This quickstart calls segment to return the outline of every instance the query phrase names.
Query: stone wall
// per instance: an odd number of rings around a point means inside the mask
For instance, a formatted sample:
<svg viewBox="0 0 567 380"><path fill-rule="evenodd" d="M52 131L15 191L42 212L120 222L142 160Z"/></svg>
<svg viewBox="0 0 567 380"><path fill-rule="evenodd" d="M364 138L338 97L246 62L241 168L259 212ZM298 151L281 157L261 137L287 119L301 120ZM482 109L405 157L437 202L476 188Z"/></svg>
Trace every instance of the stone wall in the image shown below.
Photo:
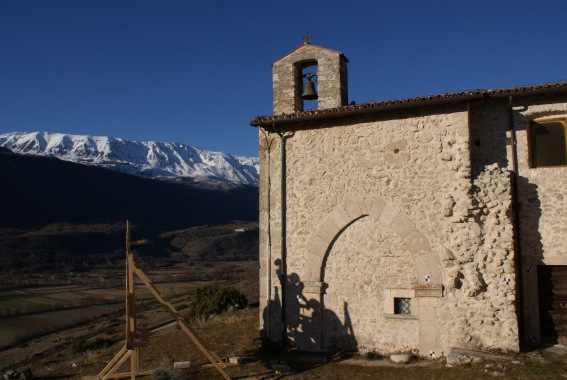
<svg viewBox="0 0 567 380"><path fill-rule="evenodd" d="M282 340L281 329L280 238L280 136L273 132L286 133L286 236L287 258L286 297L288 340L302 348L313 349L349 348L386 353L413 351L425 356L442 356L452 347L490 348L516 351L518 347L514 294L515 283L509 176L505 161L486 158L473 170L470 157L490 157L494 153L478 151L472 154L468 112L465 104L410 111L393 111L370 119L346 120L341 123L290 127L285 131L260 130L261 182L261 236L260 261L262 325L266 335L267 309L271 310L269 336L274 341ZM412 298L412 316L393 315L392 306L394 297Z"/></svg>
<svg viewBox="0 0 567 380"><path fill-rule="evenodd" d="M446 329L442 335L446 345L467 348L497 349L519 351L516 299L516 284L514 250L514 237L510 172L511 166L506 145L506 132L508 128L508 115L505 101L485 101L469 103L471 165L472 165L470 188L466 198L461 198L461 211L455 215L451 208L455 209L459 203L450 193L447 197L448 201L444 213L453 222L447 229L448 236L441 255L444 271Z"/></svg>
<svg viewBox="0 0 567 380"><path fill-rule="evenodd" d="M445 288L444 304L441 309L444 315L443 346L519 351L519 347L515 298L514 232L511 217L511 197L508 170L493 164L485 168L474 181L473 197L469 206L470 216L448 227L448 242L444 247L441 255L445 274L444 284Z"/></svg>
<svg viewBox="0 0 567 380"><path fill-rule="evenodd" d="M520 222L522 261L522 271L524 287L523 296L525 342L538 344L540 340L537 265L567 265L567 245L564 240L567 235L567 219L563 211L567 209L567 167L545 167L535 168L530 166L530 152L528 131L531 121L552 118L567 117L567 103L564 97L546 97L519 99L514 100L514 108L513 117L516 134L518 158L518 183L520 210Z"/></svg>

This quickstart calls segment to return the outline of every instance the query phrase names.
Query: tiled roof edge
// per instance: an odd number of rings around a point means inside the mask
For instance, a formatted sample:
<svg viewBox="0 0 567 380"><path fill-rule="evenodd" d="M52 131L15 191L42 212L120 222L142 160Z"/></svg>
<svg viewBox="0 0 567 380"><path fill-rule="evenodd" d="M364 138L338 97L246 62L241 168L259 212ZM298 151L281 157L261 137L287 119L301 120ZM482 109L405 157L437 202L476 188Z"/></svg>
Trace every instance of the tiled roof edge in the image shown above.
<svg viewBox="0 0 567 380"><path fill-rule="evenodd" d="M461 92L454 92L418 97L363 103L327 109L315 109L298 113L255 117L250 124L256 126L275 123L290 122L313 119L327 116L330 117L338 117L354 113L362 113L382 110L393 108L415 107L424 104L438 104L477 99L487 96L490 97L497 97L518 95L522 96L561 89L567 91L567 81L560 81L534 85L504 88L485 90L473 90Z"/></svg>

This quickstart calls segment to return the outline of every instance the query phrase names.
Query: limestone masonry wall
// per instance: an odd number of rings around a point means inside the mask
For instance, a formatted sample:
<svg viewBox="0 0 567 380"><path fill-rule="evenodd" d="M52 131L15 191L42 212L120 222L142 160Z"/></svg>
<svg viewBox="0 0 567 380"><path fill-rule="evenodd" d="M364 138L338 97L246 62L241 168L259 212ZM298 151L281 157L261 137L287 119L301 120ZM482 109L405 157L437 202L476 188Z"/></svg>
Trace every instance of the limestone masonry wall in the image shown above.
<svg viewBox="0 0 567 380"><path fill-rule="evenodd" d="M273 63L274 109L274 124L259 122L260 174L260 296L262 337L306 350L353 350L386 354L403 352L432 357L445 356L451 348L518 351L522 334L523 343L565 342L567 337L554 326L560 317L556 310L562 296L553 281L559 281L567 265L566 166L538 167L531 165L530 128L538 121L560 118L567 121L567 103L564 84L450 94L340 108L348 103L346 57L339 52L305 43ZM312 73L316 65L318 99L314 111L297 114L305 109L301 94L305 72Z"/></svg>
<svg viewBox="0 0 567 380"><path fill-rule="evenodd" d="M564 97L523 99L514 108L514 125L516 132L518 159L518 185L520 209L520 232L522 252L522 271L524 287L522 295L524 300L523 305L525 336L527 343L540 343L540 331L537 270L537 265L567 265L567 245L565 241L567 234L567 219L564 214L567 209L567 168L563 166L534 168L530 164L529 129L531 121L567 117L567 102Z"/></svg>
<svg viewBox="0 0 567 380"><path fill-rule="evenodd" d="M514 290L516 286L510 180L506 150L496 147L486 139L475 145L475 128L487 128L482 115L468 112L466 104L431 107L417 111L397 111L373 120L353 119L309 129L300 126L276 131L260 130L261 183L260 208L261 315L264 335L275 341L281 341L281 286L280 201L281 137L275 132L286 133L286 245L287 251L286 308L287 340L305 349L354 349L386 353L410 351L432 357L446 354L451 347L485 348L518 351L518 335ZM411 298L411 315L394 314L394 298ZM504 116L493 130L497 141L505 141L507 124Z"/></svg>

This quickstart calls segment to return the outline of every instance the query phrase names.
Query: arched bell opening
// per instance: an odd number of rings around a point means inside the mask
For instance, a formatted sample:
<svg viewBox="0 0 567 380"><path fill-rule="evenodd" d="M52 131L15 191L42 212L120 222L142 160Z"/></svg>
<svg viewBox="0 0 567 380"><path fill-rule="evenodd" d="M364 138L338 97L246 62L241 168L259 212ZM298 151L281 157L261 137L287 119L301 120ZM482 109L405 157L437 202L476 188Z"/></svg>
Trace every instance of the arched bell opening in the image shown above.
<svg viewBox="0 0 567 380"><path fill-rule="evenodd" d="M317 78L318 60L308 60L297 62L295 66L295 93L296 111L306 111L318 108L318 82Z"/></svg>

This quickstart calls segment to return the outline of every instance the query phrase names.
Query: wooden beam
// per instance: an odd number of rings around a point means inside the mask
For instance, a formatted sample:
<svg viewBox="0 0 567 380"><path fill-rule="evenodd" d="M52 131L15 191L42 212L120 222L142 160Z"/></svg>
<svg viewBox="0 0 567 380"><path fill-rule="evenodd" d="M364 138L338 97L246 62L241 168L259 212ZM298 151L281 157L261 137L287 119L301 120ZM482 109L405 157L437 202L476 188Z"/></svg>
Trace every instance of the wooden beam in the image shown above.
<svg viewBox="0 0 567 380"><path fill-rule="evenodd" d="M113 373L119 369L122 364L126 362L127 359L131 357L132 351L128 350L122 357L119 361L114 364L110 370L106 374L102 375L102 373L98 375L101 380L107 380Z"/></svg>
<svg viewBox="0 0 567 380"><path fill-rule="evenodd" d="M140 371L138 359L138 347L146 346L148 342L141 342L136 340L137 337L142 337L144 335L137 329L136 322L135 274L139 277L152 294L173 316L180 327L184 332L207 358L215 369L227 380L232 380L222 368L223 364L221 359L213 352L208 350L200 340L180 313L165 298L157 289L150 280L140 269L136 267L131 250L131 245L148 243L150 241L144 240L130 241L130 224L127 220L126 235L126 310L125 314L126 330L126 341L125 345L119 352L96 377L94 376L83 377L84 380L90 380L94 379L101 380L126 378L130 377L133 380L138 376L152 375L153 371ZM119 373L115 373L129 358L130 360L130 372Z"/></svg>
<svg viewBox="0 0 567 380"><path fill-rule="evenodd" d="M216 354L213 355L198 338L196 333L192 330L188 323L174 307L164 298L146 275L134 265L133 269L135 274L141 279L144 284L161 304L164 305L169 312L173 316L180 327L206 357L222 376L227 380L232 380L221 367L218 362Z"/></svg>

